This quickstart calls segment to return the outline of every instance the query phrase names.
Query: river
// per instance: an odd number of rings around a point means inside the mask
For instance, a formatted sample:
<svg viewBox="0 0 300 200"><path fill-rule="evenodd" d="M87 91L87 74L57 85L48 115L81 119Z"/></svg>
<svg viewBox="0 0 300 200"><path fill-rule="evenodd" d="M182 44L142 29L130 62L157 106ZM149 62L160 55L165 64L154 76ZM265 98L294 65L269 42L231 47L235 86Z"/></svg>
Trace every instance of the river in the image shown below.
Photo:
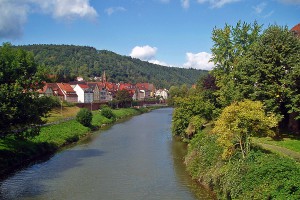
<svg viewBox="0 0 300 200"><path fill-rule="evenodd" d="M212 194L203 187L192 180L186 172L183 162L183 157L186 152L185 144L173 138L170 129L172 117L172 108L163 108L131 118L131 119L95 133L85 141L61 151L45 161L37 163L17 172L6 179L0 182L0 199L9 200L31 200L35 199L46 200L51 199L56 200L60 199L73 200L96 200L100 199L107 200L147 200L178 199L182 200L197 199L213 199Z"/></svg>

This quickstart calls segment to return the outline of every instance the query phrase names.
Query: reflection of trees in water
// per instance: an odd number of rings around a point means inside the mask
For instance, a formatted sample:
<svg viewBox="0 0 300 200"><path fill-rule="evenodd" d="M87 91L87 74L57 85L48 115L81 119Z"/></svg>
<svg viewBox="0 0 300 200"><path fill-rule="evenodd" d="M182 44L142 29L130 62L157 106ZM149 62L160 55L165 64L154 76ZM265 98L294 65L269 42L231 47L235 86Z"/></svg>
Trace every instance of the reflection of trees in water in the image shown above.
<svg viewBox="0 0 300 200"><path fill-rule="evenodd" d="M211 199L215 199L215 198L212 192L208 190L202 185L198 183L191 178L186 170L186 166L184 164L184 158L187 153L187 144L182 142L179 138L175 137L172 138L171 147L173 160L174 168L176 175L176 176L182 184L189 188L195 196L196 199L204 199L206 200Z"/></svg>

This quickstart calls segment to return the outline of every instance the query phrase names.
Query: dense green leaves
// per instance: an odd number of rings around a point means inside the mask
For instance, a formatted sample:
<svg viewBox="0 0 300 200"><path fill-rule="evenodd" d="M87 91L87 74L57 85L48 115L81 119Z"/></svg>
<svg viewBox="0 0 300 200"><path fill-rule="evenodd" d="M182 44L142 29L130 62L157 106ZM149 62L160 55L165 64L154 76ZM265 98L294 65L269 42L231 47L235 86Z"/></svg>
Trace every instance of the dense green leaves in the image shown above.
<svg viewBox="0 0 300 200"><path fill-rule="evenodd" d="M19 134L28 131L36 134L36 126L43 123L42 119L52 107L53 101L46 97L39 98L38 95L37 90L42 87L42 82L37 71L37 67L32 54L20 49L13 49L10 44L4 44L0 49L0 136L4 136L8 134Z"/></svg>
<svg viewBox="0 0 300 200"><path fill-rule="evenodd" d="M89 127L91 124L93 116L92 117L92 112L89 110L85 108L83 108L77 113L76 117L76 120L83 125L87 127Z"/></svg>
<svg viewBox="0 0 300 200"><path fill-rule="evenodd" d="M268 135L271 136L275 135L272 129L277 126L278 122L274 115L266 115L263 106L262 102L246 100L242 102L237 102L232 104L224 109L219 117L215 123L215 128L211 131L219 136L218 141L224 148L223 154L223 158L229 158L238 151L239 151L244 159L250 151L250 144L251 146L250 138L253 136L264 136Z"/></svg>
<svg viewBox="0 0 300 200"><path fill-rule="evenodd" d="M133 100L131 95L129 91L124 89L125 90L120 90L116 92L116 95L115 100L117 101L118 107L124 108L129 107L131 107L131 104Z"/></svg>
<svg viewBox="0 0 300 200"><path fill-rule="evenodd" d="M211 120L212 118L213 111L214 107L210 102L204 101L202 97L200 96L189 96L185 98L183 98L179 97L175 99L175 105L176 107L173 113L173 117L172 130L173 134L178 135L182 137L186 137L186 130L188 127L191 119L195 116L199 116L201 118L196 118L198 119L202 118L207 120ZM195 126L196 122L194 122Z"/></svg>
<svg viewBox="0 0 300 200"><path fill-rule="evenodd" d="M101 110L101 115L109 119L111 119L115 120L116 116L113 112L111 108L107 107L103 107Z"/></svg>

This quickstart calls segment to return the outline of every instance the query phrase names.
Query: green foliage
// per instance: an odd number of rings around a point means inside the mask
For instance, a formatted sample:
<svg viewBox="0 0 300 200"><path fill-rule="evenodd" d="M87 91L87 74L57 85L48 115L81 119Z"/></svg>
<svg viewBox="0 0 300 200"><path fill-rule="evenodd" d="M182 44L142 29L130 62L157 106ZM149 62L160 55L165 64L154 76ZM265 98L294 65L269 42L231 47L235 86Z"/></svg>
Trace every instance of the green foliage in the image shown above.
<svg viewBox="0 0 300 200"><path fill-rule="evenodd" d="M215 123L215 126L212 132L219 135L218 142L224 147L223 158L228 158L234 154L235 154L238 149L241 153L243 158L249 153L250 149L250 137L255 136L274 135L272 128L277 127L277 120L274 115L266 115L263 106L262 102L246 100L245 101L239 102L234 103L224 109L220 116Z"/></svg>
<svg viewBox="0 0 300 200"><path fill-rule="evenodd" d="M186 137L185 133L188 126L190 122L190 119L194 116L198 116L207 120L211 120L212 118L213 111L214 107L210 102L204 101L203 100L201 96L190 96L185 98L177 97L175 100L175 105L176 107L173 113L172 131L174 135L178 135L182 137Z"/></svg>
<svg viewBox="0 0 300 200"><path fill-rule="evenodd" d="M197 116L193 116L190 120L189 124L186 130L186 135L190 138L196 133L200 131L204 126L204 125L207 121L203 118L201 116L195 115Z"/></svg>
<svg viewBox="0 0 300 200"><path fill-rule="evenodd" d="M233 26L225 25L224 29L214 28L212 35L212 39L214 43L212 50L212 60L215 64L215 67L212 72L216 79L216 83L219 88L216 92L218 99L219 104L223 107L230 105L233 101L237 101L243 99L237 86L238 83L236 77L239 74L237 65L241 60L247 53L249 49L258 38L261 27L255 22L252 24L244 23L242 24L240 20L235 27Z"/></svg>
<svg viewBox="0 0 300 200"><path fill-rule="evenodd" d="M300 89L300 56L300 40L291 33L287 27L282 27L275 25L270 26L260 35L260 27L255 22L253 25L244 23L242 26L240 22L234 27L227 25L222 29L214 29L213 36L214 45L212 49L213 55L213 60L216 65L212 73L216 78L216 83L219 88L215 93L218 102L223 108L235 101L240 101L244 99L258 100L263 102L266 107L267 111L273 112L277 115L286 119L289 113L296 113L296 118L300 118L300 97L299 93Z"/></svg>
<svg viewBox="0 0 300 200"><path fill-rule="evenodd" d="M108 77L108 81L115 82L121 82L121 81L130 83L145 82L153 83L158 88L169 88L173 85L181 85L184 83L191 85L195 83L200 74L207 73L206 71L162 66L143 61L127 56L122 56L107 50L96 50L94 47L67 45L28 45L19 47L29 51L32 51L37 62L46 66L49 73L56 75L54 82L67 82L77 76L89 77L100 76L105 71Z"/></svg>
<svg viewBox="0 0 300 200"><path fill-rule="evenodd" d="M101 115L102 115L107 118L110 119L114 119L114 121L116 117L111 108L107 107L105 107L101 109Z"/></svg>
<svg viewBox="0 0 300 200"><path fill-rule="evenodd" d="M48 143L53 145L57 148L58 148L66 144L78 141L80 138L87 134L90 130L91 129L87 127L75 120L72 120L64 122L61 123L43 127L41 129L40 135L37 136L32 139L33 142L38 143Z"/></svg>
<svg viewBox="0 0 300 200"><path fill-rule="evenodd" d="M251 151L249 155L244 161L234 160L222 166L219 172L219 181L220 187L218 191L221 198L223 199L227 198L236 199L300 199L300 166L296 162L289 159L280 157L274 154L268 154L257 151Z"/></svg>
<svg viewBox="0 0 300 200"><path fill-rule="evenodd" d="M131 107L131 104L133 100L131 95L128 90L122 89L124 90L118 90L116 93L115 101L116 100L118 104L118 107L122 108Z"/></svg>
<svg viewBox="0 0 300 200"><path fill-rule="evenodd" d="M77 114L76 116L76 120L83 125L87 127L91 125L92 119L93 115L92 117L92 112L89 110L85 108L82 108Z"/></svg>
<svg viewBox="0 0 300 200"><path fill-rule="evenodd" d="M223 148L217 144L218 136L214 134L208 134L201 131L190 141L187 155L185 161L188 170L191 174L193 178L213 188L219 199L299 199L300 195L300 168L299 164L289 158L281 157L275 154L271 154L266 152L262 152L258 147L253 148L245 158L246 159L239 159L237 155L230 160L226 162L221 159Z"/></svg>
<svg viewBox="0 0 300 200"><path fill-rule="evenodd" d="M36 64L32 54L20 49L12 48L10 44L6 43L0 47L0 136L5 136L9 134L16 134L21 135L21 133L37 133L39 132L29 130L38 130L34 127L43 123L42 119L51 109L54 104L49 98L45 97L39 98L37 90L43 87L42 82L37 71L37 64Z"/></svg>
<svg viewBox="0 0 300 200"><path fill-rule="evenodd" d="M194 138L189 143L188 153L185 158L185 163L189 172L190 172L193 178L198 180L207 185L212 186L214 181L215 177L214 171L223 163L221 157L222 152L222 148L218 144L217 139L217 135L209 134L202 131L198 131Z"/></svg>
<svg viewBox="0 0 300 200"><path fill-rule="evenodd" d="M247 56L245 56L239 66L241 71L243 72L243 76L240 79L240 87L245 95L248 95L251 99L263 101L268 111L271 111L282 116L286 115L287 111L292 112L299 112L299 91L300 87L299 83L300 75L300 40L294 36L288 29L287 27L271 26L267 29L266 29L254 45L250 48Z"/></svg>

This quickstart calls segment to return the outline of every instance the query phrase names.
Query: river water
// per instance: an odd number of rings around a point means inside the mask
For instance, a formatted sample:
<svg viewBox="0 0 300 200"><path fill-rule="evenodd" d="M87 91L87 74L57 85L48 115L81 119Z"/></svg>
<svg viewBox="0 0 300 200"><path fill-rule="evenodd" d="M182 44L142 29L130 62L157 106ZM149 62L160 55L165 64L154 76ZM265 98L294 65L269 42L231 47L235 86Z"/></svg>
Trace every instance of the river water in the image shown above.
<svg viewBox="0 0 300 200"><path fill-rule="evenodd" d="M19 171L0 183L0 199L8 200L23 199L57 200L61 199L72 200L96 200L100 199L107 200L147 200L178 199L182 200L197 199L213 199L212 194L204 188L192 181L185 170L183 162L183 157L186 152L184 144L173 138L170 129L172 117L172 108L164 108L131 118L131 119L113 126L106 130L99 131L83 142L58 153L46 161L38 163Z"/></svg>

